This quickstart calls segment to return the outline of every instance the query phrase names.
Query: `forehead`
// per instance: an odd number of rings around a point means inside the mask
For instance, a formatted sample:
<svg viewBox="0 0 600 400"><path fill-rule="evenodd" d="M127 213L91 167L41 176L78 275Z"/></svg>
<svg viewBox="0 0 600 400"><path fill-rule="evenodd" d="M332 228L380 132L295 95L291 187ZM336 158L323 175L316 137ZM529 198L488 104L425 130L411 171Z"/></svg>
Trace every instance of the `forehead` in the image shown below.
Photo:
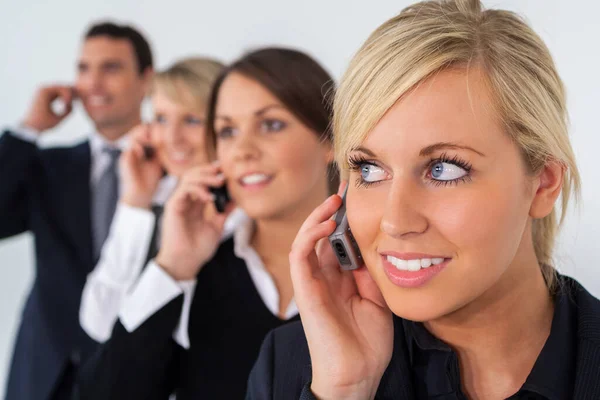
<svg viewBox="0 0 600 400"><path fill-rule="evenodd" d="M136 65L135 53L132 44L126 39L117 39L106 36L97 36L85 40L82 46L80 54L80 62L89 63L100 63L108 61L119 61L127 65Z"/></svg>
<svg viewBox="0 0 600 400"><path fill-rule="evenodd" d="M183 86L178 85L171 87L163 87L157 86L151 97L152 104L155 111L167 112L175 114L200 113L195 104L195 100L189 91Z"/></svg>
<svg viewBox="0 0 600 400"><path fill-rule="evenodd" d="M277 98L277 97L261 84L255 80L235 72L231 72L224 80L219 91L216 107L216 113L219 115L226 115L231 117L240 116L245 116L270 105L284 105Z"/></svg>
<svg viewBox="0 0 600 400"><path fill-rule="evenodd" d="M479 68L465 69L459 68L440 71L431 77L425 80L398 100L388 111L366 138L363 145L373 150L398 149L413 151L432 144L442 142L454 142L469 146L488 147L498 145L498 141L506 138L492 99L484 72Z"/></svg>

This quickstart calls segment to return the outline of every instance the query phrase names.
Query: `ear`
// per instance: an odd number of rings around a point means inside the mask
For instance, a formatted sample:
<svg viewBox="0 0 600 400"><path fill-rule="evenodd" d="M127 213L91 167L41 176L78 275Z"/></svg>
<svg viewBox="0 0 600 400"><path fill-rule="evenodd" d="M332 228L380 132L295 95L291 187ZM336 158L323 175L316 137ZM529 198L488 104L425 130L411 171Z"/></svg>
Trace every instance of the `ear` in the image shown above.
<svg viewBox="0 0 600 400"><path fill-rule="evenodd" d="M150 95L151 85L154 74L154 69L151 67L147 67L144 71L141 76L141 78L143 82L144 90L145 95L148 96Z"/></svg>
<svg viewBox="0 0 600 400"><path fill-rule="evenodd" d="M536 191L532 203L529 214L533 219L540 219L545 217L551 213L556 201L560 194L562 189L564 176L566 167L561 163L554 161L549 161L535 179L534 183Z"/></svg>
<svg viewBox="0 0 600 400"><path fill-rule="evenodd" d="M334 153L333 146L329 143L323 143L323 144L325 147L325 162L328 164L330 164L334 162Z"/></svg>

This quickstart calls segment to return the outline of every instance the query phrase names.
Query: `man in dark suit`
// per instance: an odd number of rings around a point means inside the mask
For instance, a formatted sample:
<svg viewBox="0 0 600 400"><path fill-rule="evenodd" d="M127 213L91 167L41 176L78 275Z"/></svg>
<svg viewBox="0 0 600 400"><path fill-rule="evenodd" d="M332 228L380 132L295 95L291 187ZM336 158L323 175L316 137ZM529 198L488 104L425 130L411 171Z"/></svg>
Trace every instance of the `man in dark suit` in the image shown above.
<svg viewBox="0 0 600 400"><path fill-rule="evenodd" d="M14 351L6 394L6 400L57 400L70 398L78 365L94 350L95 344L80 328L78 318L81 293L88 273L92 271L111 222L119 191L118 156L127 139L126 133L141 122L140 108L151 80L152 70L152 55L148 43L140 33L131 27L104 23L94 26L86 33L81 50L76 81L73 86L51 86L41 88L20 127L5 132L0 139L0 239L31 231L35 237L36 274L34 283L25 305ZM39 149L34 142L41 133L56 126L68 115L75 100L80 101L94 126L94 131L87 141L72 147ZM58 99L62 100L64 112L57 114L51 104Z"/></svg>

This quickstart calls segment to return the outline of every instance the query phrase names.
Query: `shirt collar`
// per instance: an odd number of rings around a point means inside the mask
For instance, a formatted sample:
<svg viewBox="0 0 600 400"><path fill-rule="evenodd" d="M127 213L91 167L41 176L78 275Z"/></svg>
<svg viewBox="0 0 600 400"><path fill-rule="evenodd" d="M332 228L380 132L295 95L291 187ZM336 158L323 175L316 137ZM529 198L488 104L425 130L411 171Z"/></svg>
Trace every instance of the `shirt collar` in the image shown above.
<svg viewBox="0 0 600 400"><path fill-rule="evenodd" d="M108 141L107 139L98 132L94 131L90 137L90 147L92 155L97 155L101 152L103 148L107 147L111 147L123 150L128 147L129 141L129 135L128 133L124 135L117 140L113 142Z"/></svg>
<svg viewBox="0 0 600 400"><path fill-rule="evenodd" d="M559 279L560 288L555 298L555 307L550 334L527 379L522 389L542 395L551 400L567 400L572 398L575 375L576 341L576 328L577 324L576 305L567 287L568 283Z"/></svg>
<svg viewBox="0 0 600 400"><path fill-rule="evenodd" d="M254 231L254 223L252 219L247 216L248 215L242 214L239 218L237 225L233 233L234 247L234 252L237 257L243 259L247 257L248 252L252 250L250 243L251 238Z"/></svg>
<svg viewBox="0 0 600 400"><path fill-rule="evenodd" d="M555 306L550 334L525 383L519 392L527 391L541 395L550 400L571 400L575 378L576 334L575 330L577 326L575 304L570 292L567 287L568 283L563 280L559 280L560 289L555 297ZM450 347L427 331L423 324L402 319L404 329L410 365L414 365L416 352L438 351L452 353L453 351Z"/></svg>

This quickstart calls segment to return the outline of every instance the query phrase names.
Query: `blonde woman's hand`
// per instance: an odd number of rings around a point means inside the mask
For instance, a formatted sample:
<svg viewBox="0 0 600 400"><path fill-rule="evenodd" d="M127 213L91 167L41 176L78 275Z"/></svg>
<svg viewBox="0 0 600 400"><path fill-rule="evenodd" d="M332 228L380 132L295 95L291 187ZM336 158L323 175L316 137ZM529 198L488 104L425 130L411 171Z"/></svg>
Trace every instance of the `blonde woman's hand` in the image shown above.
<svg viewBox="0 0 600 400"><path fill-rule="evenodd" d="M311 389L318 399L374 399L381 378L390 361L393 348L393 318L378 288L365 267L351 272L341 270L327 238L335 230L335 222L329 219L341 205L341 198L335 194L313 211L301 228L294 242L290 256L290 265L295 295L309 347L312 365L312 380Z"/></svg>
<svg viewBox="0 0 600 400"><path fill-rule="evenodd" d="M124 192L121 198L121 201L133 207L149 209L154 195L163 174L163 169L156 154L151 154L151 157L147 157L145 148L155 148L150 125L143 124L136 127L130 134L130 145L121 155L119 162L120 173L124 188Z"/></svg>

